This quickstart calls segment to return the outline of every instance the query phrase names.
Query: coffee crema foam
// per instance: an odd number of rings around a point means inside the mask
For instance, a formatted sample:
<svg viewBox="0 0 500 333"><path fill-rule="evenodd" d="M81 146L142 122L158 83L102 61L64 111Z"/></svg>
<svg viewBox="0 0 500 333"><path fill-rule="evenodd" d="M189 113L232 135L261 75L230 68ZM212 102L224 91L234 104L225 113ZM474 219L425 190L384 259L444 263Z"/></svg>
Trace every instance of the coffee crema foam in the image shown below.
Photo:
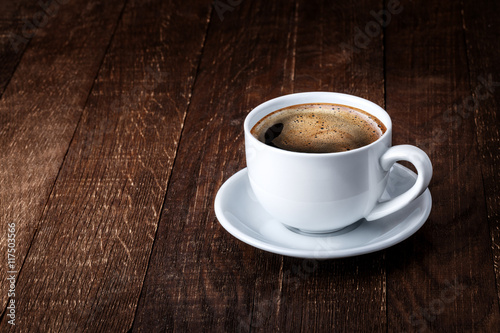
<svg viewBox="0 0 500 333"><path fill-rule="evenodd" d="M376 117L356 108L339 104L319 103L303 104L291 106L272 112L259 121L251 130L251 134L259 140L269 145L290 151L314 153L326 153L348 151L367 145L375 141L385 133L386 129L385 125Z"/></svg>

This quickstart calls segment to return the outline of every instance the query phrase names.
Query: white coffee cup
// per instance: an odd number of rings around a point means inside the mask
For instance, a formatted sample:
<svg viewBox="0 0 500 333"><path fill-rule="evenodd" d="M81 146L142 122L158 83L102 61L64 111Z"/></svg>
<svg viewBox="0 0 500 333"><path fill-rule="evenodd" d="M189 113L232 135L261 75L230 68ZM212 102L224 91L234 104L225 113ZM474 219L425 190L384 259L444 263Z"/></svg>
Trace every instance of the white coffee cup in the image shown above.
<svg viewBox="0 0 500 333"><path fill-rule="evenodd" d="M258 106L249 113L244 121L245 148L249 180L253 191L260 204L277 220L289 227L308 233L326 233L341 229L364 218L369 221L376 220L400 210L424 192L428 185L432 176L432 166L427 154L415 146L403 145L391 147L392 137L392 122L387 112L374 103L362 98L346 94L327 92L308 92L286 95L270 100ZM362 110L375 116L385 125L386 131L378 140L365 146L345 152L323 153L308 153L288 151L267 145L253 136L250 131L256 123L270 113L285 107L307 103L327 103L351 106ZM415 167L418 174L416 182L408 191L386 202L378 202L387 184L389 170L394 163L400 160L410 161Z"/></svg>

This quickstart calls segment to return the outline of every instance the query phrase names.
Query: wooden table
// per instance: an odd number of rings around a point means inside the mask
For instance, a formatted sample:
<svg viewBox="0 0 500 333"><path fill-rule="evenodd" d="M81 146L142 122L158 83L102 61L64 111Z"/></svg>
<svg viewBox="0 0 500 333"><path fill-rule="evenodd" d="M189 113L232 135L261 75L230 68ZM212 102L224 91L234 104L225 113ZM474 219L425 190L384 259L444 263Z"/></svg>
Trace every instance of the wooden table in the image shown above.
<svg viewBox="0 0 500 333"><path fill-rule="evenodd" d="M1 316L1 332L212 332L257 331L310 332L371 331L498 332L500 328L499 298L500 282L499 159L500 57L500 2L481 0L447 1L308 1L174 0L46 1L6 1L0 3L0 120ZM394 122L393 144L413 144L425 150L435 165L430 189L434 207L425 225L414 236L386 250L353 258L307 262L262 251L239 241L223 229L216 219L212 203L221 184L245 165L242 125L247 112L262 102L287 93L318 90L343 92L364 97L386 108Z"/></svg>

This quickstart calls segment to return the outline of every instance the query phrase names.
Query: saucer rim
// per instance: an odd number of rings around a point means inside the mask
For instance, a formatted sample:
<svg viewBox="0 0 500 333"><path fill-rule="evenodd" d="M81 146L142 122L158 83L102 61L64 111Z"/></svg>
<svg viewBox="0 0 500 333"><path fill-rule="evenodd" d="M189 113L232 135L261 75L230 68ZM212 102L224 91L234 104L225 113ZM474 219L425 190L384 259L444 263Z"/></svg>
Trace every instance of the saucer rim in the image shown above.
<svg viewBox="0 0 500 333"><path fill-rule="evenodd" d="M419 206L425 209L415 220L411 220L408 226L391 237L380 241L376 241L367 245L363 246L346 249L326 250L318 250L296 249L274 244L260 240L234 226L232 222L227 218L223 212L221 198L224 192L231 186L241 180L241 178L246 176L248 169L245 167L234 174L228 179L224 183L218 190L214 203L214 208L217 219L223 228L234 237L243 242L254 247L268 252L291 257L309 259L334 259L352 257L376 252L393 246L405 240L417 232L425 223L429 217L432 206L432 197L428 187L416 200L423 200ZM416 179L417 175L413 171L398 163L395 163L392 168L398 168L406 172L407 175ZM361 223L376 223L377 219L369 222L365 221ZM312 236L303 235L307 238ZM240 221L245 224L244 221Z"/></svg>

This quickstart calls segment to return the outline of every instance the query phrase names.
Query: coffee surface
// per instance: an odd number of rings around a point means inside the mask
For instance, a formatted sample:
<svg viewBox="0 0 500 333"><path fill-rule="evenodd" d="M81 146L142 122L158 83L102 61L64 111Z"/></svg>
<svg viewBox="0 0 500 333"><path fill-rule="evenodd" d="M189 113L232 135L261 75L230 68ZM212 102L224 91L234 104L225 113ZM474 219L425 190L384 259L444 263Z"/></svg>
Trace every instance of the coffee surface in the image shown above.
<svg viewBox="0 0 500 333"><path fill-rule="evenodd" d="M273 112L263 118L252 128L251 133L259 140L269 145L286 150L298 152L321 153L341 152L356 149L374 142L385 133L386 128L382 122L374 116L354 107L337 104L316 103L290 106Z"/></svg>

